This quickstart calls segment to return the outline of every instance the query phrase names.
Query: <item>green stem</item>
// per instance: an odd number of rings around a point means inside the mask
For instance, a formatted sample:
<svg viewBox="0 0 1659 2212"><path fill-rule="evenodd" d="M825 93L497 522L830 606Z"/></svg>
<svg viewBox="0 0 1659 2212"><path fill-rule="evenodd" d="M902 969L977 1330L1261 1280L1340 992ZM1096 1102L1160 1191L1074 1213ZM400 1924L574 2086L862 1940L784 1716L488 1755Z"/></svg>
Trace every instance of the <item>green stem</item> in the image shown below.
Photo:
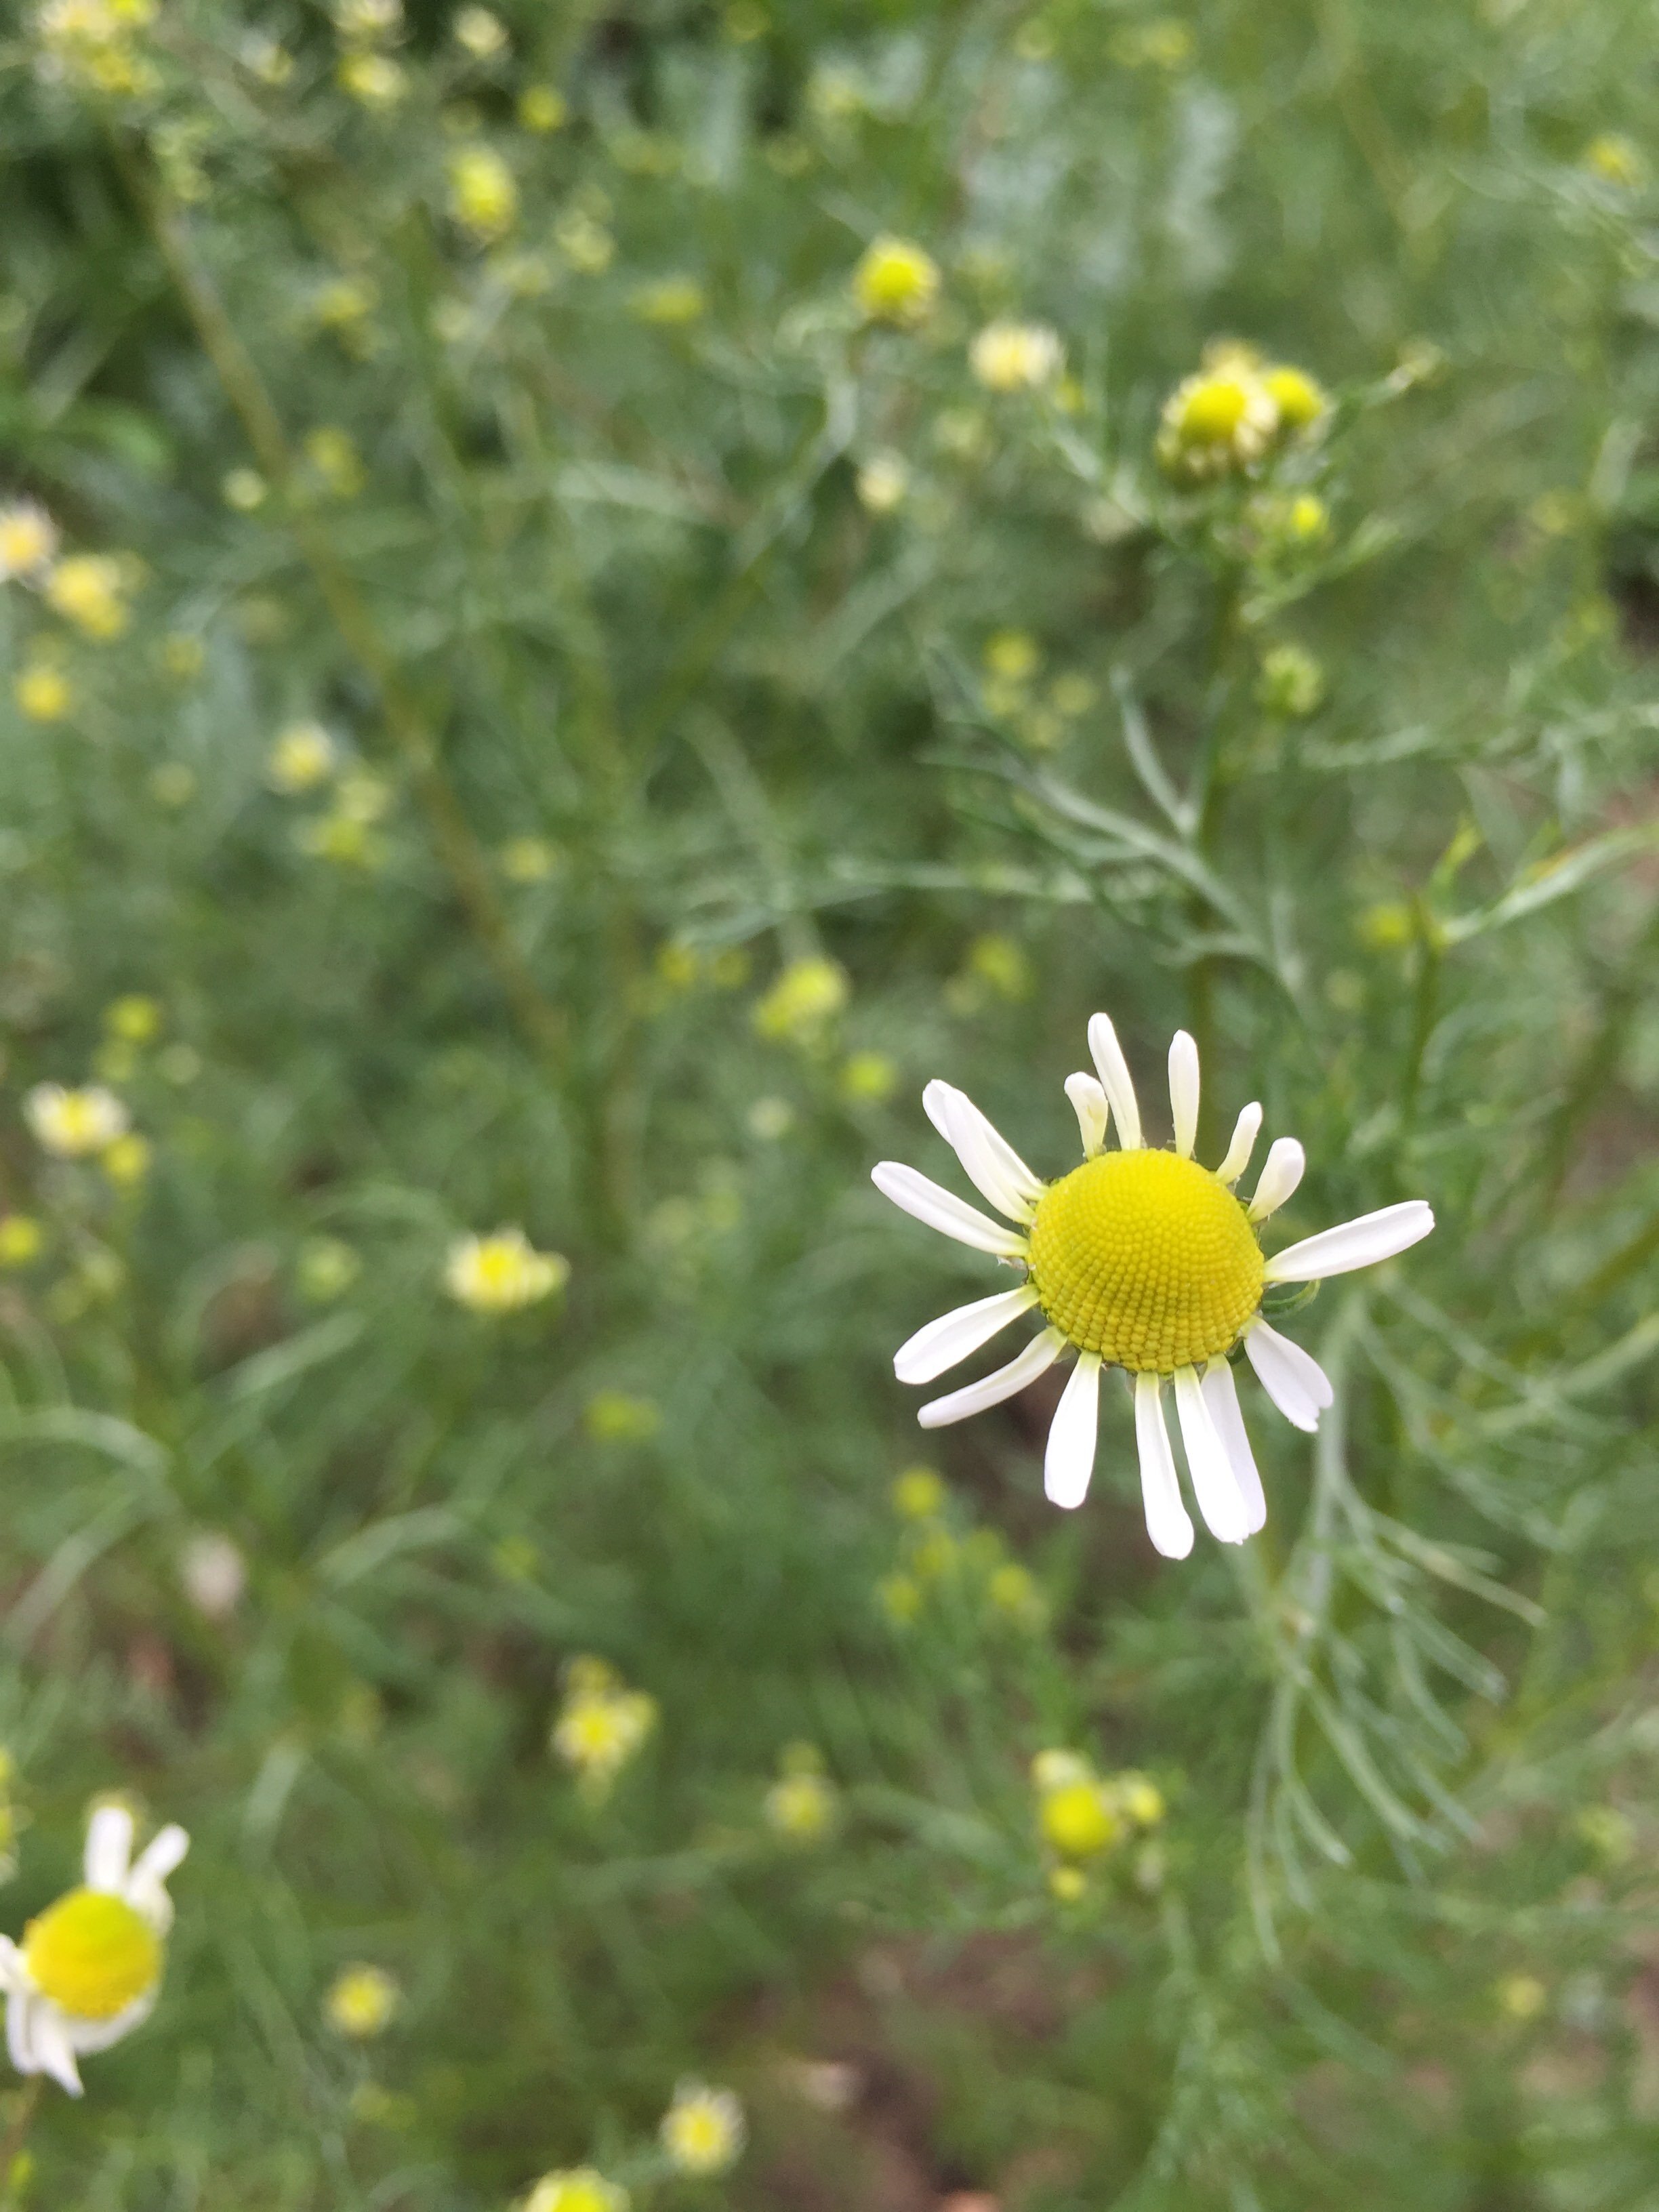
<svg viewBox="0 0 1659 2212"><path fill-rule="evenodd" d="M19 2199L14 2186L15 2170L41 2098L45 2077L35 2074L21 2093L16 2110L3 2137L0 2139L0 2212L9 2212L9 2208Z"/></svg>

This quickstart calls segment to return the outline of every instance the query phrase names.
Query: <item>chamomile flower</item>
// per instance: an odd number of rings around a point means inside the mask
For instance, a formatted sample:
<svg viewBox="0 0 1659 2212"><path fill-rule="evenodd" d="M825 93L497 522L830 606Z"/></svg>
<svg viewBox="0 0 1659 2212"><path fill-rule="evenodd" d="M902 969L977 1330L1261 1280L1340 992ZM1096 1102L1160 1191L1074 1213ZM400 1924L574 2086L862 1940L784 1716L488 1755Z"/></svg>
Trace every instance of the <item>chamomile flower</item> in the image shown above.
<svg viewBox="0 0 1659 2212"><path fill-rule="evenodd" d="M650 1694L629 1688L604 1660L585 1655L572 1662L567 1674L567 1692L555 1721L550 1738L552 1750L574 1771L591 1799L602 1800L623 1767L638 1753L656 1725L659 1708Z"/></svg>
<svg viewBox="0 0 1659 2212"><path fill-rule="evenodd" d="M1253 353L1240 348L1212 350L1200 371L1179 383L1164 406L1156 447L1158 461L1170 475L1196 483L1249 468L1262 456L1280 425L1279 410Z"/></svg>
<svg viewBox="0 0 1659 2212"><path fill-rule="evenodd" d="M660 2122L659 2135L670 2160L680 2172L704 2177L726 2172L740 2156L747 2136L742 2103L732 2091L708 2087L691 2080L684 2080L677 2085L672 2104Z"/></svg>
<svg viewBox="0 0 1659 2212"><path fill-rule="evenodd" d="M477 1312L497 1314L517 1310L542 1300L561 1288L569 1277L569 1263L562 1255L535 1251L520 1228L509 1226L487 1236L467 1235L452 1244L446 1264L445 1284L452 1297Z"/></svg>
<svg viewBox="0 0 1659 2212"><path fill-rule="evenodd" d="M24 1099L24 1114L32 1132L44 1150L62 1158L78 1158L102 1152L126 1134L129 1126L128 1109L112 1092L99 1085L74 1089L46 1082L33 1087Z"/></svg>
<svg viewBox="0 0 1659 2212"><path fill-rule="evenodd" d="M1048 325L1002 320L988 324L975 335L969 347L969 366L975 379L988 390L1000 393L1038 389L1054 381L1064 365L1064 349L1058 333Z"/></svg>
<svg viewBox="0 0 1659 2212"><path fill-rule="evenodd" d="M1197 1046L1177 1032L1169 1054L1174 1149L1148 1146L1129 1069L1110 1020L1097 1013L1088 1029L1097 1074L1073 1073L1064 1086L1079 1120L1085 1160L1052 1184L1041 1182L963 1092L936 1080L923 1091L924 1108L975 1186L1012 1225L991 1219L907 1165L885 1161L872 1171L877 1187L903 1210L959 1242L1024 1268L1022 1284L932 1321L899 1348L894 1370L904 1382L929 1383L1027 1312L1046 1325L1006 1367L921 1407L921 1426L941 1427L1000 1402L1034 1381L1069 1350L1077 1358L1050 1428L1045 1458L1045 1493L1064 1508L1081 1504L1093 1473L1101 1366L1118 1364L1132 1376L1144 1506L1152 1543L1165 1557L1185 1558L1194 1540L1165 1425L1164 1392L1171 1388L1194 1492L1204 1522L1219 1540L1241 1543L1264 1524L1266 1501L1240 1412L1231 1359L1241 1348L1270 1399L1291 1424L1310 1432L1334 1397L1318 1363L1262 1317L1263 1291L1274 1285L1309 1283L1378 1263L1412 1246L1434 1228L1433 1212L1421 1199L1394 1205L1318 1233L1268 1258L1257 1231L1296 1191L1305 1165L1302 1146L1285 1137L1272 1145L1249 1206L1233 1192L1249 1160L1263 1115L1258 1103L1242 1110L1225 1157L1212 1172L1193 1158L1200 1087ZM1109 1121L1115 1121L1119 1148L1105 1149Z"/></svg>
<svg viewBox="0 0 1659 2212"><path fill-rule="evenodd" d="M0 1988L6 1991L7 2039L12 2063L21 2074L48 2074L73 2096L82 2094L76 2057L107 2048L143 2022L153 2008L161 1980L165 1939L173 1916L165 1882L185 1856L189 1838L181 1827L171 1824L159 1832L136 1861L131 1859L133 1818L124 1806L106 1804L94 1810L87 1830L82 1885L67 1893L26 1926L21 1945L0 1936Z"/></svg>
<svg viewBox="0 0 1659 2212"><path fill-rule="evenodd" d="M936 302L940 289L940 271L932 257L917 244L885 234L873 240L855 266L851 281L856 303L867 319L911 326L923 320Z"/></svg>
<svg viewBox="0 0 1659 2212"><path fill-rule="evenodd" d="M533 2186L522 2205L521 2212L629 2212L630 2195L625 2188L607 2179L596 2168L584 2167L558 2170L544 2175Z"/></svg>
<svg viewBox="0 0 1659 2212"><path fill-rule="evenodd" d="M58 531L48 514L34 501L22 499L0 507L0 582L15 579L38 580L49 567L58 548Z"/></svg>

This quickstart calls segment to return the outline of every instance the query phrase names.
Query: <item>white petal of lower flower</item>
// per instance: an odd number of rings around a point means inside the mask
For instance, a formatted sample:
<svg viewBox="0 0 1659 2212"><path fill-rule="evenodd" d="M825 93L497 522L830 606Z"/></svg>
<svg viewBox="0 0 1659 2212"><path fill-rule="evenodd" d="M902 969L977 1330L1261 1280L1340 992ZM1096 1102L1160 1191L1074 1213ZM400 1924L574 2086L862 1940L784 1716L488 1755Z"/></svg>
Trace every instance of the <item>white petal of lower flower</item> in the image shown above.
<svg viewBox="0 0 1659 2212"><path fill-rule="evenodd" d="M14 2068L21 2074L32 2074L39 2070L34 2058L32 2030L32 2009L36 2001L32 1993L26 1989L14 1989L8 1996L6 2012L6 2027L8 2051Z"/></svg>
<svg viewBox="0 0 1659 2212"><path fill-rule="evenodd" d="M1334 1390L1320 1364L1301 1346L1258 1320L1244 1337L1244 1349L1255 1374L1277 1408L1291 1425L1310 1434L1316 1429L1320 1414L1334 1402Z"/></svg>
<svg viewBox="0 0 1659 2212"><path fill-rule="evenodd" d="M1182 1158L1191 1158L1196 1138L1200 1091L1200 1073L1197 1042L1184 1030L1175 1033L1169 1051L1169 1084L1176 1152Z"/></svg>
<svg viewBox="0 0 1659 2212"><path fill-rule="evenodd" d="M1388 1206L1315 1235L1277 1255L1266 1264L1265 1279L1268 1283L1319 1280L1376 1264L1395 1255L1426 1237L1435 1226L1433 1212L1425 1201L1414 1200Z"/></svg>
<svg viewBox="0 0 1659 2212"><path fill-rule="evenodd" d="M158 1991L154 1988L111 2018L99 2021L64 2015L64 2026L71 2050L79 2055L92 2055L111 2047L143 2023L154 2010Z"/></svg>
<svg viewBox="0 0 1659 2212"><path fill-rule="evenodd" d="M1048 1329L1034 1340L1012 1362L981 1381L921 1407L918 1415L919 1425L928 1430L948 1425L996 1405L1026 1387L1049 1367L1064 1347L1066 1340L1057 1330Z"/></svg>
<svg viewBox="0 0 1659 2212"><path fill-rule="evenodd" d="M1253 1224L1267 1218L1289 1200L1302 1181L1305 1168L1305 1152L1301 1144L1292 1138L1280 1138L1271 1146L1247 1212Z"/></svg>
<svg viewBox="0 0 1659 2212"><path fill-rule="evenodd" d="M0 1936L0 1991L27 1990L33 1986L21 1949L9 1936Z"/></svg>
<svg viewBox="0 0 1659 2212"><path fill-rule="evenodd" d="M173 1922L173 1907L164 1884L184 1859L189 1850L189 1836L177 1823L166 1825L151 1840L131 1869L125 1889L126 1899L161 1934L166 1934Z"/></svg>
<svg viewBox="0 0 1659 2212"><path fill-rule="evenodd" d="M1083 1352L1068 1381L1052 1421L1045 1452L1044 1470L1045 1496L1055 1505L1070 1510L1080 1506L1088 1493L1097 1449L1100 1359L1097 1354Z"/></svg>
<svg viewBox="0 0 1659 2212"><path fill-rule="evenodd" d="M1240 1178L1249 1164L1263 1118L1263 1109L1260 1103L1253 1102L1243 1109L1237 1121L1227 1152L1216 1172L1219 1181L1230 1187Z"/></svg>
<svg viewBox="0 0 1659 2212"><path fill-rule="evenodd" d="M1026 1223L1044 1187L966 1094L936 1079L924 1087L923 1105L934 1126L957 1153L963 1168L985 1198L1013 1221Z"/></svg>
<svg viewBox="0 0 1659 2212"><path fill-rule="evenodd" d="M101 1805L93 1813L88 1826L84 1853L84 1881L88 1888L119 1894L124 1891L128 1875L133 1826L132 1814L122 1805Z"/></svg>
<svg viewBox="0 0 1659 2212"><path fill-rule="evenodd" d="M46 2071L72 2096L79 2097L83 2091L66 2021L59 2008L45 1998L37 1998L32 2008L31 2034L36 2065L34 2070Z"/></svg>
<svg viewBox="0 0 1659 2212"><path fill-rule="evenodd" d="M1004 1257L1023 1256L1026 1248L1025 1238L982 1214L916 1170L901 1163L882 1162L872 1170L872 1180L878 1189L895 1204L926 1224L971 1248Z"/></svg>
<svg viewBox="0 0 1659 2212"><path fill-rule="evenodd" d="M1196 1371L1189 1366L1176 1370L1175 1392L1182 1435L1196 1501L1207 1528L1220 1542L1243 1542L1249 1534L1245 1505L1225 1446L1218 1434Z"/></svg>
<svg viewBox="0 0 1659 2212"><path fill-rule="evenodd" d="M1203 1389L1215 1427L1226 1451L1244 1505L1248 1534L1254 1534L1266 1524L1267 1507L1265 1494L1243 1418L1231 1364L1224 1358L1208 1362L1202 1378Z"/></svg>
<svg viewBox="0 0 1659 2212"><path fill-rule="evenodd" d="M1103 1012L1092 1016L1088 1027L1089 1047L1116 1121L1120 1145L1126 1150L1140 1149L1143 1140L1140 1118L1132 1077L1112 1022Z"/></svg>
<svg viewBox="0 0 1659 2212"><path fill-rule="evenodd" d="M1145 1514L1149 1537L1155 1549L1164 1557L1179 1559L1189 1555L1194 1540L1194 1529L1182 1500L1175 1464L1164 1419L1159 1378L1144 1371L1135 1376L1135 1425Z"/></svg>
<svg viewBox="0 0 1659 2212"><path fill-rule="evenodd" d="M894 1372L900 1382L910 1384L927 1384L978 1349L1000 1330L1037 1303L1036 1289L1028 1285L960 1307L927 1323L901 1346L894 1359Z"/></svg>
<svg viewBox="0 0 1659 2212"><path fill-rule="evenodd" d="M1094 1158L1103 1150L1110 1113L1105 1091L1097 1078L1079 1071L1067 1077L1064 1088L1077 1116L1085 1158Z"/></svg>

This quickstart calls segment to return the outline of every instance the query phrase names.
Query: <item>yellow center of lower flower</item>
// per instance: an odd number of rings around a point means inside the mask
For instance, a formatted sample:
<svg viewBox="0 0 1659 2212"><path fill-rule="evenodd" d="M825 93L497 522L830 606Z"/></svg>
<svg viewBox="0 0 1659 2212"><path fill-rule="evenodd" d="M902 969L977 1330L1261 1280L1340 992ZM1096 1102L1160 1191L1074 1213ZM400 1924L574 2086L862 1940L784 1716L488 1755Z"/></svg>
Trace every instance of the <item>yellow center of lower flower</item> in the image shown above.
<svg viewBox="0 0 1659 2212"><path fill-rule="evenodd" d="M147 1921L121 1897L82 1887L68 1893L27 1925L21 1949L31 1977L42 1993L77 2019L101 2021L113 2017L149 1991L159 1978L161 1960L161 1941Z"/></svg>
<svg viewBox="0 0 1659 2212"><path fill-rule="evenodd" d="M1030 1274L1046 1318L1075 1346L1128 1369L1165 1374L1227 1352L1260 1304L1265 1262L1243 1206L1212 1173L1171 1152L1141 1149L1103 1153L1049 1187L1037 1205L1030 1239Z"/></svg>

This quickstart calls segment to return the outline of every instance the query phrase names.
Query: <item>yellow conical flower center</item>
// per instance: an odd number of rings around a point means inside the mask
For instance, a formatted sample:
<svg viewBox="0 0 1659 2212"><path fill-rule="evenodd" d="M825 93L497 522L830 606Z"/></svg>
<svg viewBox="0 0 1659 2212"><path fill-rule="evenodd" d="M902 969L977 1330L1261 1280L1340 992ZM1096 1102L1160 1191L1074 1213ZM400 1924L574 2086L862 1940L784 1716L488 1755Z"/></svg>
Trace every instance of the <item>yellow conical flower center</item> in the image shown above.
<svg viewBox="0 0 1659 2212"><path fill-rule="evenodd" d="M1102 1154L1049 1187L1037 1205L1030 1240L1030 1268L1043 1312L1073 1345L1131 1370L1166 1374L1227 1352L1260 1304L1265 1261L1243 1204L1208 1170L1170 1152L1141 1149Z"/></svg>
<svg viewBox="0 0 1659 2212"><path fill-rule="evenodd" d="M1218 377L1206 380L1192 392L1185 404L1180 425L1182 434L1194 442L1223 443L1233 438L1249 410L1250 396L1245 386L1236 378Z"/></svg>
<svg viewBox="0 0 1659 2212"><path fill-rule="evenodd" d="M41 1992L76 2018L100 2021L112 2018L149 1991L159 1978L161 1960L161 1941L147 1921L121 1897L82 1887L67 1893L26 1926L22 1950L31 1977Z"/></svg>

